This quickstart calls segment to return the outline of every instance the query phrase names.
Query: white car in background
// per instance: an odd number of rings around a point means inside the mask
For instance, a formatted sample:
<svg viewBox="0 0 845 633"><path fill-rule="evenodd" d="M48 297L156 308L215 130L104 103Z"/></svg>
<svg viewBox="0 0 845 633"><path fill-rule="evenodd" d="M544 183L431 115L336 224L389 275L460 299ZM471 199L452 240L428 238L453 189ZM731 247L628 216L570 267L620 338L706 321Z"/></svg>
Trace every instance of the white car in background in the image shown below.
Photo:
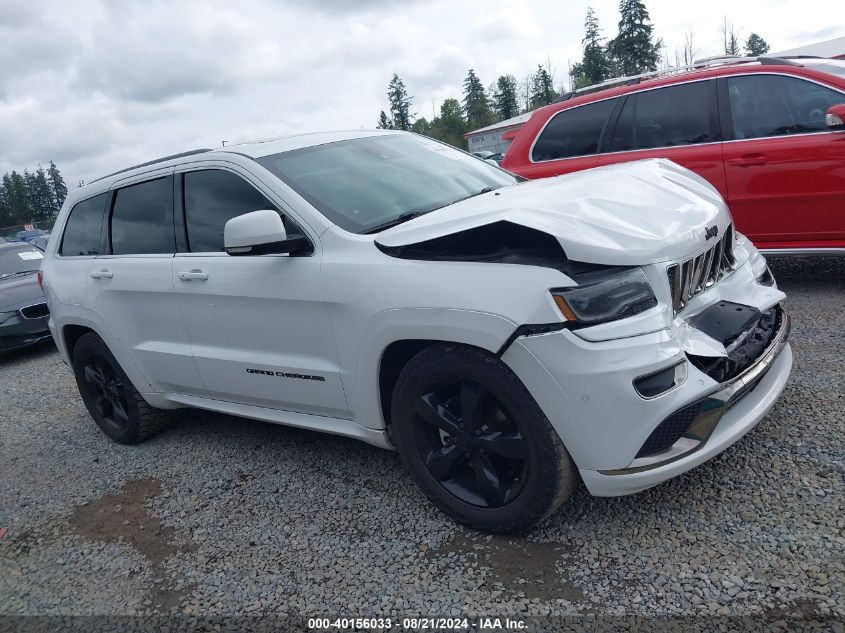
<svg viewBox="0 0 845 633"><path fill-rule="evenodd" d="M759 252L732 228L731 217L720 196L704 179L666 160L641 161L530 182L431 139L393 130L305 135L181 154L119 172L71 192L57 220L42 269L53 334L64 360L73 368L83 400L100 428L116 442L136 443L166 425L170 408L194 407L347 436L397 451L424 493L455 520L494 533L526 530L569 498L580 478L595 496L638 492L700 464L738 440L766 414L785 386L792 364L783 298Z"/></svg>

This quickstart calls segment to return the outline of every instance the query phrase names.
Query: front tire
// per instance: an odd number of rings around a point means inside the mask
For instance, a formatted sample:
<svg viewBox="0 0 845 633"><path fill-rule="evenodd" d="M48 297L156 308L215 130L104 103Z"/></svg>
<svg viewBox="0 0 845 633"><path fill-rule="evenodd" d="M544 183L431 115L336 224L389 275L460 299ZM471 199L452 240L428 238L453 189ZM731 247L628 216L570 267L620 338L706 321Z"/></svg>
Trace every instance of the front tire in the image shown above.
<svg viewBox="0 0 845 633"><path fill-rule="evenodd" d="M85 405L95 422L107 436L118 443L133 444L143 441L167 427L172 422L172 412L151 407L135 388L102 339L93 332L82 336L74 347L72 363L78 389Z"/></svg>
<svg viewBox="0 0 845 633"><path fill-rule="evenodd" d="M575 468L559 437L526 388L507 366L494 355L484 351L461 346L437 345L425 349L409 361L400 374L393 393L391 412L393 438L405 465L428 498L456 521L480 530L496 533L522 532L532 527L559 507L573 492L577 482Z"/></svg>

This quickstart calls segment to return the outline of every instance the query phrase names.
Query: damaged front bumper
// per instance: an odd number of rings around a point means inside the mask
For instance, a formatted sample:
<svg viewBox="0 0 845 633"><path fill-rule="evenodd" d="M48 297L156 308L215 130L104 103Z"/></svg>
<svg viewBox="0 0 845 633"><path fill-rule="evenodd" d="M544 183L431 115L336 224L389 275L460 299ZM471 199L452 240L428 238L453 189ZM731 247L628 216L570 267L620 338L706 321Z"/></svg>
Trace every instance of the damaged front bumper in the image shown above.
<svg viewBox="0 0 845 633"><path fill-rule="evenodd" d="M787 346L790 323L788 315L780 309L779 326L763 354L750 366L736 376L720 384L712 394L677 411L658 426L649 438L662 434L674 439L667 448L636 458L626 468L597 471L602 475L626 475L658 468L684 458L704 447L722 419L746 397L750 396Z"/></svg>
<svg viewBox="0 0 845 633"><path fill-rule="evenodd" d="M784 295L774 287L760 285L746 264L699 298L668 328L639 335L593 340L568 330L518 338L502 358L523 381L564 442L591 494L602 496L623 495L641 491L688 470L724 450L753 428L769 411L785 387L793 363L788 340L790 320L779 304ZM723 310L735 309L742 304L757 316L726 336L704 323L707 313L714 310L720 320L731 315L717 313L720 305ZM671 380L652 394L643 392L641 379L664 373Z"/></svg>

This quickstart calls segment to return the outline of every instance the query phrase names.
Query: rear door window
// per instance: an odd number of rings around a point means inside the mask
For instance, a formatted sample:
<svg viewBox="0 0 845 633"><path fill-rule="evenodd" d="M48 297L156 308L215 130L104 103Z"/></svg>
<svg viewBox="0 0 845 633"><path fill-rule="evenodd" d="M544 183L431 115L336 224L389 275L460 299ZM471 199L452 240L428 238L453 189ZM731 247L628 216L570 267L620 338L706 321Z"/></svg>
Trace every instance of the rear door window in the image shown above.
<svg viewBox="0 0 845 633"><path fill-rule="evenodd" d="M631 94L627 99L621 111L607 151L625 151L690 145L720 140L714 129L715 105L711 81L699 81Z"/></svg>
<svg viewBox="0 0 845 633"><path fill-rule="evenodd" d="M112 210L110 228L111 248L112 254L171 254L175 252L175 245L173 221L173 194L172 177L164 177L126 187L117 190Z"/></svg>
<svg viewBox="0 0 845 633"><path fill-rule="evenodd" d="M77 203L71 210L65 227L59 252L63 256L94 256L100 254L100 236L103 217L107 198L109 194L105 193Z"/></svg>
<svg viewBox="0 0 845 633"><path fill-rule="evenodd" d="M224 248L224 228L227 221L243 214L259 210L276 208L269 200L254 187L239 176L225 170L211 169L184 173L184 205L189 247L190 252L222 252Z"/></svg>
<svg viewBox="0 0 845 633"><path fill-rule="evenodd" d="M826 131L825 114L830 106L845 102L845 94L818 84L794 77L766 74L757 74L727 78L730 106L736 139L747 139Z"/></svg>
<svg viewBox="0 0 845 633"><path fill-rule="evenodd" d="M595 154L605 125L618 99L612 98L562 111L554 115L545 127L533 146L531 157L534 162L553 160Z"/></svg>

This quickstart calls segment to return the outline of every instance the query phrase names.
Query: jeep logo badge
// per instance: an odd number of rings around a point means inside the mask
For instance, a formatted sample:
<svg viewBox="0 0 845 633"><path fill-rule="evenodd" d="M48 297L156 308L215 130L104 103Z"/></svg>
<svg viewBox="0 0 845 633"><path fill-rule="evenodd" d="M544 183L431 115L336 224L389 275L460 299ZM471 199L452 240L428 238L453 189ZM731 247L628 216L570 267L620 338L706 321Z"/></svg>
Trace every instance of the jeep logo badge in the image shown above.
<svg viewBox="0 0 845 633"><path fill-rule="evenodd" d="M705 232L704 235L706 240L716 237L718 234L718 225L713 225L713 226L705 228Z"/></svg>

